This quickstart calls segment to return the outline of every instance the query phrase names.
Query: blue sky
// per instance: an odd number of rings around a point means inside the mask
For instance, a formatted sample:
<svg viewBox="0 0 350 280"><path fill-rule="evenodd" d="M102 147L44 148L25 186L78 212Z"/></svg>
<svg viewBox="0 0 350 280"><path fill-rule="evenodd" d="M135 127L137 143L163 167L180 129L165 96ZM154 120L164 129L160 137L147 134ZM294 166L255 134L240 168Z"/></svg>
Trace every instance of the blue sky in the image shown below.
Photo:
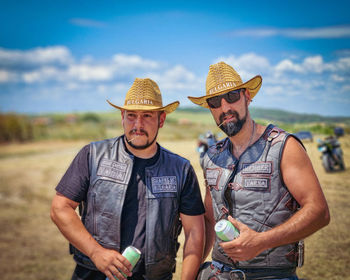
<svg viewBox="0 0 350 280"><path fill-rule="evenodd" d="M178 100L183 107L192 105L187 96L205 96L205 81L209 65L219 61L224 61L233 66L245 81L258 74L263 76L263 86L251 105L257 107L274 108L303 113L313 113L330 116L350 116L350 1L221 1L79 1L0 1L0 111L26 113L91 111L104 111L112 109L104 100L109 99L116 104L122 104L127 91L136 77L150 77L157 82L163 94L163 104Z"/></svg>

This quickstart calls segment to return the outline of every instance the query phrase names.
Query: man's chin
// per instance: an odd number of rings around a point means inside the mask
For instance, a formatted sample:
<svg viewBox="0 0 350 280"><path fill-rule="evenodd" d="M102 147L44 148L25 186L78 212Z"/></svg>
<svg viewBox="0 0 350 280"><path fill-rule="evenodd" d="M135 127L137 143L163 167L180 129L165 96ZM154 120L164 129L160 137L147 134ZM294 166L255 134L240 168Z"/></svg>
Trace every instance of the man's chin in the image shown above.
<svg viewBox="0 0 350 280"><path fill-rule="evenodd" d="M157 133L152 141L151 142L147 135L139 135L141 136L130 135L126 138L128 145L135 149L139 150L143 150L148 148L149 147L156 141L157 135Z"/></svg>
<svg viewBox="0 0 350 280"><path fill-rule="evenodd" d="M230 137L234 136L240 131L242 127L240 123L232 121L227 123L226 124L221 126L220 128L226 135Z"/></svg>
<svg viewBox="0 0 350 280"><path fill-rule="evenodd" d="M133 148L138 150L142 150L148 148L150 145L150 143L148 142L145 143L144 141L140 142L142 141L131 141L127 143Z"/></svg>
<svg viewBox="0 0 350 280"><path fill-rule="evenodd" d="M138 145L130 144L129 142L129 145L133 148L137 150L143 150L149 147L150 145L149 144L143 145Z"/></svg>

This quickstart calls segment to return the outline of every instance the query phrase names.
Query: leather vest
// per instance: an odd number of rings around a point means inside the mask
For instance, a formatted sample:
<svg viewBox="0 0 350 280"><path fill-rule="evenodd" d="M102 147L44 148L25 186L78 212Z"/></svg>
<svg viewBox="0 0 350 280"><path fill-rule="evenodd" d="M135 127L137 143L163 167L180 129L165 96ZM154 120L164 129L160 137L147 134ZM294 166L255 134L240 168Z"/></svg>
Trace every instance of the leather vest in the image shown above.
<svg viewBox="0 0 350 280"><path fill-rule="evenodd" d="M147 206L145 252L145 267L147 279L171 279L175 268L177 251L179 246L177 239L181 229L181 222L179 218L179 211L180 195L185 183L190 165L189 161L161 147L158 161L153 166L145 168L146 184L146 200ZM120 239L121 217L125 196L133 166L133 156L126 152L122 137L95 142L90 144L90 184L87 196L87 200L82 203L82 221L86 228L96 240L100 244L104 247L120 251ZM94 264L84 255L76 249L72 248L75 260L80 264L91 269L97 270Z"/></svg>
<svg viewBox="0 0 350 280"><path fill-rule="evenodd" d="M284 145L289 134L273 125L269 125L262 136L237 159L232 155L230 138L226 138L210 148L201 160L207 187L209 187L211 192L214 215L216 222L222 218L226 218L229 214L252 229L258 232L266 231L282 223L292 216L297 211L297 204L283 182L280 170L280 163ZM287 267L295 267L297 259L297 244L290 244L266 250L251 260L233 263L217 244L222 241L216 238L212 254L212 259L237 268L272 267L276 268Z"/></svg>

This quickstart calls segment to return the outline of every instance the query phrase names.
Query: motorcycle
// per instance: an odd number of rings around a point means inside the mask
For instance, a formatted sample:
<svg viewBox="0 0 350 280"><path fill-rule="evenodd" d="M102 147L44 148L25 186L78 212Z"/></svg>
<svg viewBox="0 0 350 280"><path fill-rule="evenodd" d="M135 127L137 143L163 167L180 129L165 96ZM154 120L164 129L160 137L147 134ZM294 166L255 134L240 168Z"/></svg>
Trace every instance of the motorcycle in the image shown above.
<svg viewBox="0 0 350 280"><path fill-rule="evenodd" d="M343 152L341 148L340 143L336 137L332 136L325 138L324 140L318 139L318 149L322 154L321 156L322 164L326 172L330 172L334 171L338 166L340 171L341 170L345 170L345 166L343 156Z"/></svg>
<svg viewBox="0 0 350 280"><path fill-rule="evenodd" d="M206 153L210 146L214 145L217 141L216 137L211 131L207 131L203 136L203 134L199 136L197 148L198 153L199 152L201 158L205 153Z"/></svg>

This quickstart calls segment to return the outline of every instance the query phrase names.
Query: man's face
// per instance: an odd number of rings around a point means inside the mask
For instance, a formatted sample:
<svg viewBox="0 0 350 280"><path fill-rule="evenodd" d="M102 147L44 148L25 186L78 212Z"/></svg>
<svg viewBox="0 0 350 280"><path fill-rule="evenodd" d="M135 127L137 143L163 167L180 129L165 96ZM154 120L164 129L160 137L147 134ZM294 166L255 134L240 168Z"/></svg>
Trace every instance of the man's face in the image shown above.
<svg viewBox="0 0 350 280"><path fill-rule="evenodd" d="M134 148L140 150L145 149L152 145L155 141L157 137L158 131L163 125L165 120L166 115L164 112L154 111L129 111L125 110L121 112L122 119L122 123L126 139L129 145Z"/></svg>
<svg viewBox="0 0 350 280"><path fill-rule="evenodd" d="M243 91L240 92L241 96L239 100L233 103L228 103L223 97L221 100L221 106L218 108L210 108L212 114L216 123L225 134L230 137L236 135L242 128L246 121L248 114L248 101L247 103L248 95Z"/></svg>

